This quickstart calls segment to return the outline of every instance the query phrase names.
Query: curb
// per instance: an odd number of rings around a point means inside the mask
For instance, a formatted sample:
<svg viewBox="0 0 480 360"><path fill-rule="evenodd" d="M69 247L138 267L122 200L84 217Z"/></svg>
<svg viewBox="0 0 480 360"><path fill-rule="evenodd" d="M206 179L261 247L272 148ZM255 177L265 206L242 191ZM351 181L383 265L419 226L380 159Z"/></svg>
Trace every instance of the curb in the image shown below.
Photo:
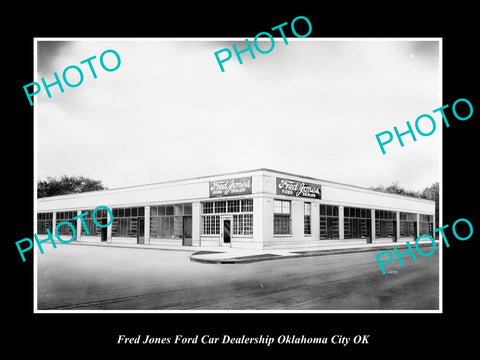
<svg viewBox="0 0 480 360"><path fill-rule="evenodd" d="M294 252L290 255L263 254L221 259L195 258L196 252L190 256L190 261L206 264L244 264L263 261L308 257L323 256L341 254L365 252L388 250L390 250L396 247L400 249L409 247L405 244L401 244L397 245L384 245L373 248L362 247L341 249L332 249L304 251ZM421 247L431 246L431 243L425 243L417 245ZM439 244L437 240L435 244Z"/></svg>

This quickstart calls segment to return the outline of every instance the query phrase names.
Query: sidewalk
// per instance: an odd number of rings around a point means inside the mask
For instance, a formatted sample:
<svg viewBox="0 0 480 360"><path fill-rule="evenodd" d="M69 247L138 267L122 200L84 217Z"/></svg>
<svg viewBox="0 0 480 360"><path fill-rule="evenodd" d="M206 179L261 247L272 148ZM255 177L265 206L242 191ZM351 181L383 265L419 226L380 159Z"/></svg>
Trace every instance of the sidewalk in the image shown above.
<svg viewBox="0 0 480 360"><path fill-rule="evenodd" d="M245 249L241 249L221 247L203 249L191 255L190 260L196 262L210 264L240 264L271 260L304 257L319 256L373 251L378 252L386 250L393 250L394 245L399 249L407 248L406 241L396 243L386 242L368 244L361 242L344 245L336 244L335 245L314 247L302 249L263 250ZM418 247L431 246L431 242L427 240L418 242ZM415 248L415 242L410 241L411 248ZM438 247L439 240L434 241Z"/></svg>

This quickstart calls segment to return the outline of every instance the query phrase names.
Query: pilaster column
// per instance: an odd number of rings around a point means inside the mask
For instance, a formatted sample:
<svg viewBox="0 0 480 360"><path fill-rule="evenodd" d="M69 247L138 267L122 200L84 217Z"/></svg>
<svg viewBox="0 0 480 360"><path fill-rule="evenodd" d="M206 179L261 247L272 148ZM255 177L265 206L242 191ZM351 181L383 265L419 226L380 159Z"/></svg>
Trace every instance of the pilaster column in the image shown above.
<svg viewBox="0 0 480 360"><path fill-rule="evenodd" d="M339 238L340 240L344 240L344 206L339 206Z"/></svg>
<svg viewBox="0 0 480 360"><path fill-rule="evenodd" d="M150 244L150 206L146 205L144 211L144 244Z"/></svg>
<svg viewBox="0 0 480 360"><path fill-rule="evenodd" d="M375 229L375 209L371 209L371 232L372 244L376 236Z"/></svg>

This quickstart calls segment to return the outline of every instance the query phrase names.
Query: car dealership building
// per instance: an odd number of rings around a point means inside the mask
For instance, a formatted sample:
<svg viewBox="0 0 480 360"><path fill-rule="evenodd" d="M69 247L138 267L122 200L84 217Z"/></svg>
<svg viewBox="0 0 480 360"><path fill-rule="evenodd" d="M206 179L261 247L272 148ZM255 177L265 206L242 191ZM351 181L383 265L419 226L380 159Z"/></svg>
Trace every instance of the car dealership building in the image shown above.
<svg viewBox="0 0 480 360"><path fill-rule="evenodd" d="M91 192L42 198L37 201L37 233L40 238L49 228L54 234L55 227L62 222L70 222L76 229L76 241L137 243L150 245L223 246L238 248L270 249L314 247L324 243L343 245L349 241L382 242L402 241L415 238L421 234L431 234L436 225L434 221L435 207L434 201L380 192L349 185L266 169L248 171ZM99 206L107 206L112 210L113 221L106 210L97 210L95 219L100 224L112 223L107 227L96 226L91 212ZM68 240L72 234L72 228L64 223L57 232ZM86 211L90 212L83 219L88 230L88 235L80 218L72 219Z"/></svg>

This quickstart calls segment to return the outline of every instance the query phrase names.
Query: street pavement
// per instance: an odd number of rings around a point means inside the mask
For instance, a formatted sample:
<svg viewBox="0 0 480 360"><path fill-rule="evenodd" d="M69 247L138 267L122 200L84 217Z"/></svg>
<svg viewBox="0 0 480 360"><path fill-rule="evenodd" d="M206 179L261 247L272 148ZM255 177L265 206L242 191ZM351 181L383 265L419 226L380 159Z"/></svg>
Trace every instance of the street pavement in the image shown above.
<svg viewBox="0 0 480 360"><path fill-rule="evenodd" d="M251 257L260 255L258 251L254 254L215 248L207 255L208 250L196 248L168 249L121 246L99 246L72 244L61 244L55 249L46 247L44 255L37 252L37 298L39 310L198 310L212 311L221 310L276 311L309 310L439 310L439 277L438 250L431 256L425 257L417 256L416 263L408 256L403 256L404 268L396 261L385 266L387 273L383 276L374 255L383 250L374 251L316 254L314 249L300 257L285 250L275 252L275 261L269 261L268 254L259 261L251 262ZM228 253L228 259L247 257L249 261L224 263L213 261L209 263L192 261L192 255L200 252L200 256L211 256Z"/></svg>

